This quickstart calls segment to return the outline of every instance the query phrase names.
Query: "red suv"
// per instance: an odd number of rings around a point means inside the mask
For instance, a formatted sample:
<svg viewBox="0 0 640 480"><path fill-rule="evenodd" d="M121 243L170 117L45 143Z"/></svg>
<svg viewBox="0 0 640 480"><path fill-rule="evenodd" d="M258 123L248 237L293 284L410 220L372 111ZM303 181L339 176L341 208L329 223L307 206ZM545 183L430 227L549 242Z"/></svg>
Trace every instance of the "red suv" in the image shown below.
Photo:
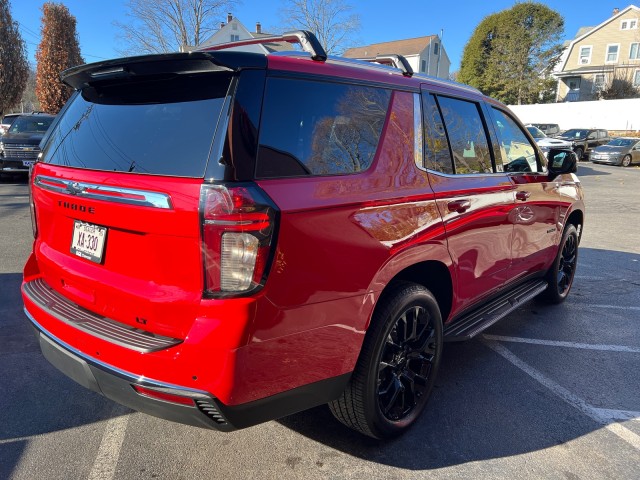
<svg viewBox="0 0 640 480"><path fill-rule="evenodd" d="M133 409L187 424L230 431L327 403L339 421L367 435L380 438L395 436L414 423L426 404L435 381L444 342L469 339L539 293L552 302L564 301L572 285L585 213L573 152L550 150L546 159L526 130L506 107L469 87L417 74L398 56L383 57L400 68L344 58L328 58L312 34L297 32L281 36L282 41L300 40L306 51L265 55L227 50L228 44L201 51L121 59L77 67L62 73L65 82L77 90L48 132L30 180L35 241L24 270L23 299L46 359L75 381Z"/></svg>

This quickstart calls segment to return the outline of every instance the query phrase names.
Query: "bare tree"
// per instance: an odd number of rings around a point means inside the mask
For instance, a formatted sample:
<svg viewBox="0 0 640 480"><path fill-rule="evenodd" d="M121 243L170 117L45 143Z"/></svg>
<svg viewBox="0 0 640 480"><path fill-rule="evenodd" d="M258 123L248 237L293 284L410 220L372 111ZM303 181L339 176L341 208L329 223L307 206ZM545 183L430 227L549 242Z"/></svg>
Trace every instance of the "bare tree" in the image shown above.
<svg viewBox="0 0 640 480"><path fill-rule="evenodd" d="M125 54L164 53L179 51L183 45L198 45L217 29L223 14L236 4L236 0L129 0L127 4L129 21L125 23L115 22L115 26L120 29L120 38L125 42L125 48L120 51Z"/></svg>
<svg viewBox="0 0 640 480"><path fill-rule="evenodd" d="M286 0L285 6L280 13L283 20L283 25L288 29L301 29L308 30L315 34L322 45L329 54L340 54L352 45L354 38L360 28L360 20L359 15L353 12L353 7L342 0Z"/></svg>
<svg viewBox="0 0 640 480"><path fill-rule="evenodd" d="M61 71L84 63L80 50L76 27L76 19L65 5L48 2L43 4L42 9L43 15L42 20L41 41L37 48L36 57L37 62L36 79L36 93L42 109L47 112L55 114L62 108L73 92L71 88L61 82L59 75Z"/></svg>
<svg viewBox="0 0 640 480"><path fill-rule="evenodd" d="M28 74L28 67L26 51L26 45L19 32L18 25L13 19L10 13L9 0L0 0L0 116L7 110L18 104L26 85Z"/></svg>
<svg viewBox="0 0 640 480"><path fill-rule="evenodd" d="M604 100L614 99L637 98L640 94L640 88L634 86L634 81L635 69L630 66L626 66L624 67L617 67L609 74L606 82L597 92L597 97Z"/></svg>

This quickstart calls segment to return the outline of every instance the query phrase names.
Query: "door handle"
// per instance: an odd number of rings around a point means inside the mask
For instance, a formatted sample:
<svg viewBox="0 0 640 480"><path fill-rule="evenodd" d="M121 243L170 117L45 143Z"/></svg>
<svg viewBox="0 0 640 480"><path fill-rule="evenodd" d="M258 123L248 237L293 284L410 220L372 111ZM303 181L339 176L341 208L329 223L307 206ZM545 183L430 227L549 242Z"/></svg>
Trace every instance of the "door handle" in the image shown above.
<svg viewBox="0 0 640 480"><path fill-rule="evenodd" d="M518 200L525 201L530 197L531 193L527 191L518 191L516 194L516 199Z"/></svg>
<svg viewBox="0 0 640 480"><path fill-rule="evenodd" d="M470 200L464 199L460 199L462 200L457 200L448 202L447 207L450 212L463 213L470 208L471 204Z"/></svg>

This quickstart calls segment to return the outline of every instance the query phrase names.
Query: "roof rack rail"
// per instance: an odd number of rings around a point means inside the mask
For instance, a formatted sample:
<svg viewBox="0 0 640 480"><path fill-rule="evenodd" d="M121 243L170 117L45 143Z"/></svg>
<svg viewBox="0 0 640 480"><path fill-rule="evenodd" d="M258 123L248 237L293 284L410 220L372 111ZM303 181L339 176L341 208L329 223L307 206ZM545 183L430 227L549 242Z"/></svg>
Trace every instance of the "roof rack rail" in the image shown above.
<svg viewBox="0 0 640 480"><path fill-rule="evenodd" d="M401 70L403 75L406 76L411 77L414 72L411 66L404 56L397 54L381 54L374 57L360 58L355 59L368 62L373 62L385 65L389 65Z"/></svg>
<svg viewBox="0 0 640 480"><path fill-rule="evenodd" d="M284 41L290 43L299 43L304 51L310 53L312 60L324 62L327 58L327 54L318 40L313 33L305 30L298 30L286 32L281 35L269 36L242 40L198 48L192 51L199 51L203 52L220 50L247 45L262 44Z"/></svg>

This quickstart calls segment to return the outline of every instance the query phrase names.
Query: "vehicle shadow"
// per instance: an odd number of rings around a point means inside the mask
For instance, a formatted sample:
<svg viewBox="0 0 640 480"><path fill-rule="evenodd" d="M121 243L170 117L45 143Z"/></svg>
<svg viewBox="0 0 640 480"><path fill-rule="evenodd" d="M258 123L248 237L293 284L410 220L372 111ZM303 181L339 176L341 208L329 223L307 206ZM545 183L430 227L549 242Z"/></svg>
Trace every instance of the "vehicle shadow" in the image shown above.
<svg viewBox="0 0 640 480"><path fill-rule="evenodd" d="M391 466L415 470L428 470L485 460L525 454L561 445L601 429L602 425L559 398L551 391L495 353L480 338L466 342L445 344L438 380L427 408L417 423L405 435L388 442L374 440L354 432L335 420L326 405L278 420L283 425L306 437L353 456ZM561 306L547 306L535 300L514 312L490 329L487 333L536 338L573 339L581 332L589 331L597 313L578 307L582 302L628 304L631 294L625 289L617 290L616 277L620 277L619 283L628 282L621 277L640 277L640 255L615 251L581 248L581 260L587 268L577 269L586 279L577 278L571 297ZM617 332L626 332L627 321L621 320L610 328L616 332L597 336L600 342L622 344L624 340L635 344L633 339L623 335L616 339ZM601 394L611 405L621 400L603 390ZM571 370L575 365L554 365L552 369ZM611 266L612 273L602 273L602 265ZM588 375L578 367L578 375ZM612 391L629 389L610 387Z"/></svg>
<svg viewBox="0 0 640 480"><path fill-rule="evenodd" d="M597 176L606 176L613 174L610 172L606 172L597 170L592 167L589 162L580 162L578 165L578 169L577 173L578 177Z"/></svg>

